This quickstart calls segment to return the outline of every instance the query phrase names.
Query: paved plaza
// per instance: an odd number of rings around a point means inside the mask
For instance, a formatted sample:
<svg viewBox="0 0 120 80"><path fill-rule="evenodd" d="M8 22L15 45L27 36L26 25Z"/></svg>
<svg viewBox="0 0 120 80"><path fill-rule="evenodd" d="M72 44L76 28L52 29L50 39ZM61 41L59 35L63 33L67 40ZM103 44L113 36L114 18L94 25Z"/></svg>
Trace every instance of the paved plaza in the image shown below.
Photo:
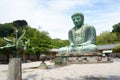
<svg viewBox="0 0 120 80"><path fill-rule="evenodd" d="M54 63L50 63L49 61L46 61L47 65L48 65L49 69L39 69L38 66L39 66L41 62L40 61L36 62L24 63L22 65L22 80L120 80L120 60L116 59L115 59L113 63L103 63L87 64L73 64L61 67L56 67L55 68ZM9 65L6 65L0 64L0 80L7 80L8 66Z"/></svg>

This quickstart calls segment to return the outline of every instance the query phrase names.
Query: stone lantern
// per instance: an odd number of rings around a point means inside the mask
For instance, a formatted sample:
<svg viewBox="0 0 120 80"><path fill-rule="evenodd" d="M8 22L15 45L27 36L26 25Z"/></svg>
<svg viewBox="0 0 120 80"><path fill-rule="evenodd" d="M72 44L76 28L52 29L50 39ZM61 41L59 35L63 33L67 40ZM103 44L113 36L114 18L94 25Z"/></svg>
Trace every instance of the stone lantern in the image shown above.
<svg viewBox="0 0 120 80"><path fill-rule="evenodd" d="M39 67L39 68L43 69L47 69L47 65L46 65L45 61L47 58L48 57L44 54L41 54L40 57L41 62L42 61Z"/></svg>

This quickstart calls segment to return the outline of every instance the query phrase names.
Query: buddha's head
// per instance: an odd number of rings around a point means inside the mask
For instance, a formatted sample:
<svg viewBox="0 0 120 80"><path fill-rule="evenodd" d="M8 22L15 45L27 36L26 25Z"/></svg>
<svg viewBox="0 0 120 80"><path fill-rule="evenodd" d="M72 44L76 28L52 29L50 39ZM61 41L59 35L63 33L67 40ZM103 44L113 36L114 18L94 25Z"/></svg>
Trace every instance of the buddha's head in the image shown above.
<svg viewBox="0 0 120 80"><path fill-rule="evenodd" d="M81 13L74 13L71 17L73 21L73 22L75 25L76 26L82 26L84 22L84 15Z"/></svg>

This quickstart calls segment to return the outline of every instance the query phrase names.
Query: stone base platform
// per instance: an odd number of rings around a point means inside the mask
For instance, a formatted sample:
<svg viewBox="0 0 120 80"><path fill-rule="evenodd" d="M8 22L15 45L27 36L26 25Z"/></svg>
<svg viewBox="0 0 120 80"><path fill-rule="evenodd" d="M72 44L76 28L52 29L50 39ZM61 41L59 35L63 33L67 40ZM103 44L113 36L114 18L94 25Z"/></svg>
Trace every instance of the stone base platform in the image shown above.
<svg viewBox="0 0 120 80"><path fill-rule="evenodd" d="M102 56L102 53L98 52L89 52L87 53L81 53L67 54L69 53L61 54L57 54L56 57L56 62L55 60L56 64L58 60L60 62L58 63L65 64L78 64L85 63L83 64L88 63L104 63L113 62L112 59L113 58L109 55L110 56Z"/></svg>
<svg viewBox="0 0 120 80"><path fill-rule="evenodd" d="M102 53L98 52L83 52L79 53L70 53L58 54L55 56L97 56L95 55L99 56L102 56Z"/></svg>

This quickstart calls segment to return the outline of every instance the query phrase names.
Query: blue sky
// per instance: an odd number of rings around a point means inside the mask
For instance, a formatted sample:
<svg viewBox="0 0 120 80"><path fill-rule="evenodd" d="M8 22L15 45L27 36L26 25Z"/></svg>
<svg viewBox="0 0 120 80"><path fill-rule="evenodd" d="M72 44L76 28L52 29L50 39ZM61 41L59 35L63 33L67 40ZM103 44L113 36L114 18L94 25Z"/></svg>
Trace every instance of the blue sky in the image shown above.
<svg viewBox="0 0 120 80"><path fill-rule="evenodd" d="M72 28L74 25L71 19L71 15L74 13L79 12L83 13L85 17L85 23L91 25L92 25L95 27L97 34L98 35L103 32L106 31L111 31L113 25L119 23L120 21L120 0L0 0L0 22L1 24L11 22L19 19L20 20L24 19L25 20L26 20L31 27L38 29L47 31L51 37L51 38L55 38L68 39L68 30ZM40 25L40 29L39 27Z"/></svg>

